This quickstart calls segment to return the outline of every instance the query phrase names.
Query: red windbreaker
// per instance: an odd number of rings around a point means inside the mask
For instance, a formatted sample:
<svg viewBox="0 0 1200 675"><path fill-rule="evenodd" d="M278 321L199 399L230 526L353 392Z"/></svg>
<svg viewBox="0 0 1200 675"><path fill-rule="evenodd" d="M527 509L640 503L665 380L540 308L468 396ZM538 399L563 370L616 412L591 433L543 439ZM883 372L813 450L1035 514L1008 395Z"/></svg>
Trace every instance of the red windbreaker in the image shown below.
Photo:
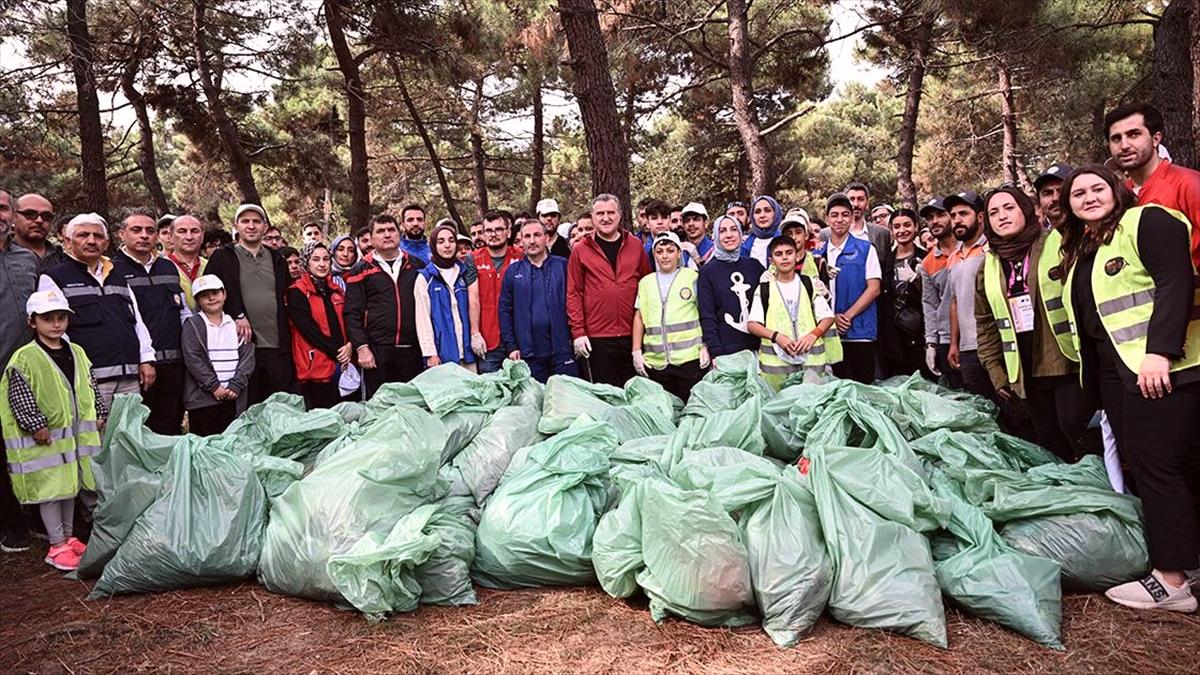
<svg viewBox="0 0 1200 675"><path fill-rule="evenodd" d="M506 255L499 268L494 267L492 258L489 251L486 247L474 251L473 255L478 275L478 287L480 302L480 333L484 338L489 351L499 346L500 334L498 315L498 304L504 274L511 263L522 259L524 252L517 246L508 246Z"/></svg>
<svg viewBox="0 0 1200 675"><path fill-rule="evenodd" d="M652 272L641 239L622 229L623 240L618 255L616 272L594 239L596 235L587 236L576 244L569 259L567 278L567 311L573 339L585 336L596 338L631 336L635 301L639 279Z"/></svg>
<svg viewBox="0 0 1200 675"><path fill-rule="evenodd" d="M1191 224L1191 251L1194 264L1200 270L1200 172L1176 165L1164 159L1137 192L1139 206L1154 204L1181 211Z"/></svg>

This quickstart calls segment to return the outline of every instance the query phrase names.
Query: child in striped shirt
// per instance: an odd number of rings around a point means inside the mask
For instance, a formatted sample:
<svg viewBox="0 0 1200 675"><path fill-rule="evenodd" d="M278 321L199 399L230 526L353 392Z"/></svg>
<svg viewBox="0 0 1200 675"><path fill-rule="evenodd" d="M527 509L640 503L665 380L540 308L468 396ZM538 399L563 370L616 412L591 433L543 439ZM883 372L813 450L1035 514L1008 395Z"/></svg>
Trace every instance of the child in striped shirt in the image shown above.
<svg viewBox="0 0 1200 675"><path fill-rule="evenodd" d="M226 295L222 281L214 275L202 275L193 282L192 290L198 311L185 321L182 333L182 349L187 373L184 390L184 400L188 415L190 432L202 436L221 434L245 407L247 383L254 368L254 344L239 340L234 320L223 311Z"/></svg>

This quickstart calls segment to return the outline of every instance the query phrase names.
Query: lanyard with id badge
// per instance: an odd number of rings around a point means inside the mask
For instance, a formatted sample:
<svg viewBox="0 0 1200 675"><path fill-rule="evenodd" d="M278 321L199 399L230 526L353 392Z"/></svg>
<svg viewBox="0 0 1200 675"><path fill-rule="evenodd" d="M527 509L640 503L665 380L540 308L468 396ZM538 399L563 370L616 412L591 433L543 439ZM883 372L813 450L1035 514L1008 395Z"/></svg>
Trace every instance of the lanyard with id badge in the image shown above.
<svg viewBox="0 0 1200 675"><path fill-rule="evenodd" d="M790 319L791 327L789 338L797 340L799 303L803 296L799 287L803 284L797 275L794 282L798 285L796 302L792 303L787 302L777 280L772 281ZM792 365L803 365L807 359L807 353L791 354L776 342L774 349L776 356L786 363Z"/></svg>
<svg viewBox="0 0 1200 675"><path fill-rule="evenodd" d="M1009 292L1013 293L1020 288L1023 292L1011 295L1008 299L1009 312L1012 319L1014 331L1019 334L1034 331L1034 308L1028 289L1027 274L1030 264L1030 258L1028 253L1023 260L1012 262L1008 277L1008 284Z"/></svg>

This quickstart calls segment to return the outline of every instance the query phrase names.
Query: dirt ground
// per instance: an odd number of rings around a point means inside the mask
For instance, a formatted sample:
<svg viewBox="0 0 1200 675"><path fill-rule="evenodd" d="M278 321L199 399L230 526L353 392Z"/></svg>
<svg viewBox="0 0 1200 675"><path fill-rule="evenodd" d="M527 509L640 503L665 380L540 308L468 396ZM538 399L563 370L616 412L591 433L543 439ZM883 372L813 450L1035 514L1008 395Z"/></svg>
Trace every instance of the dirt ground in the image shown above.
<svg viewBox="0 0 1200 675"><path fill-rule="evenodd" d="M614 600L597 588L544 589L513 592L480 591L480 604L465 608L424 607L373 626L357 614L312 602L275 595L252 583L94 601L85 600L88 584L63 579L33 552L0 556L0 673L206 672L383 673L681 672L746 673L848 672L865 673L940 672L1198 673L1200 616L1134 612L1114 605L1097 595L1071 595L1064 602L1064 652L1055 652L980 619L948 609L950 648L945 651L887 632L850 628L824 618L796 648L781 650L756 626L734 629L705 629L676 619L655 626L643 603Z"/></svg>

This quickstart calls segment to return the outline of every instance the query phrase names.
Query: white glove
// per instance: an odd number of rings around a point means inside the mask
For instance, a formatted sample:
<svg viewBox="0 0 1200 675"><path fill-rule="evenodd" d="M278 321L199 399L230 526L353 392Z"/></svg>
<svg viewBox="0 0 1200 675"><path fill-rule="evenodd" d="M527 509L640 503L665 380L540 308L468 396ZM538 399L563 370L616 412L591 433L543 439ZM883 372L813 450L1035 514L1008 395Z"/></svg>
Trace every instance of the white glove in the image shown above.
<svg viewBox="0 0 1200 675"><path fill-rule="evenodd" d="M702 369L707 369L711 363L711 358L708 351L706 346L702 345L700 349L699 364Z"/></svg>
<svg viewBox="0 0 1200 675"><path fill-rule="evenodd" d="M644 357L643 352L639 350L632 352L633 367L637 374L643 377L647 377L646 363Z"/></svg>
<svg viewBox="0 0 1200 675"><path fill-rule="evenodd" d="M925 363L929 371L938 376L941 374L936 365L936 346L928 345L925 351Z"/></svg>
<svg viewBox="0 0 1200 675"><path fill-rule="evenodd" d="M487 351L486 342L483 336L479 333L475 333L471 335L471 348L475 355L480 358L484 357Z"/></svg>
<svg viewBox="0 0 1200 675"><path fill-rule="evenodd" d="M592 350L589 338L586 336L582 336L575 339L573 343L575 356L578 358L588 358L590 355Z"/></svg>

